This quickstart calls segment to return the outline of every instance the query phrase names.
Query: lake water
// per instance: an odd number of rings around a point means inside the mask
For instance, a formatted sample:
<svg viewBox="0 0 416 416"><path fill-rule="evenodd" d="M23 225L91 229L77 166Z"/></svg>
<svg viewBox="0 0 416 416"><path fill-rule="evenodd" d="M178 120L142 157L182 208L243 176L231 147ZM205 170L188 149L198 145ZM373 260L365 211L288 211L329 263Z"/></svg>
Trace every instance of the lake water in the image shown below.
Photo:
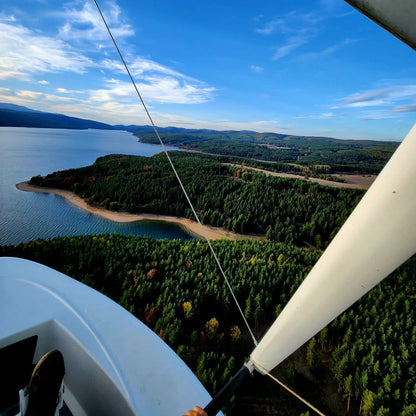
<svg viewBox="0 0 416 416"><path fill-rule="evenodd" d="M46 239L63 236L104 233L115 233L173 239L178 238L189 239L193 237L176 225L159 222L138 222L127 224L120 224L102 219L73 206L60 197L55 195L18 191L14 184L28 180L33 176L47 174L54 171L80 167L92 164L98 157L113 153L149 156L163 151L161 146L139 143L131 133L120 131L44 129L0 127L0 245L15 244L41 238Z"/></svg>

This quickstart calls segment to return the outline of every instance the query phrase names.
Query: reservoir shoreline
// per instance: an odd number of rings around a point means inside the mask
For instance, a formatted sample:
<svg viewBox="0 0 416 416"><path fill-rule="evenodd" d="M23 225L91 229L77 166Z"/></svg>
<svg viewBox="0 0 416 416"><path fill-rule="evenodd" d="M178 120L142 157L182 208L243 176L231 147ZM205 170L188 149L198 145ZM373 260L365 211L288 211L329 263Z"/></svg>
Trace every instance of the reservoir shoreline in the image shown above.
<svg viewBox="0 0 416 416"><path fill-rule="evenodd" d="M18 190L26 192L33 192L53 194L61 197L74 206L94 215L96 215L107 220L120 223L126 223L142 221L156 221L177 224L189 233L195 236L202 238L206 237L210 240L226 239L230 240L243 239L254 239L265 238L262 236L258 236L238 234L219 227L215 227L206 225L201 225L196 222L186 218L180 217L151 214L133 214L126 212L111 211L100 207L95 207L87 203L84 199L69 191L55 188L49 188L33 185L26 181L15 185Z"/></svg>

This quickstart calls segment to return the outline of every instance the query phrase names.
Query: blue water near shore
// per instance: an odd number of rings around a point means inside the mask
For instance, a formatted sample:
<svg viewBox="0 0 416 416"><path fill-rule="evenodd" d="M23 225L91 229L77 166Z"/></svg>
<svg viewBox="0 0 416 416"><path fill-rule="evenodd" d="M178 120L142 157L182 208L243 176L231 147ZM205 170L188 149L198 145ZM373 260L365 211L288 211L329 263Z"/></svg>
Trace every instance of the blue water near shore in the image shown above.
<svg viewBox="0 0 416 416"><path fill-rule="evenodd" d="M18 191L15 186L17 183L29 180L32 176L49 174L54 171L90 165L99 157L109 154L128 154L150 156L162 151L161 146L139 143L131 133L120 131L46 129L0 127L0 245L16 244L41 238L48 239L60 236L68 236L103 233L115 233L173 239L178 238L187 239L194 238L177 225L152 221L123 224L112 222L93 215L73 206L57 195Z"/></svg>

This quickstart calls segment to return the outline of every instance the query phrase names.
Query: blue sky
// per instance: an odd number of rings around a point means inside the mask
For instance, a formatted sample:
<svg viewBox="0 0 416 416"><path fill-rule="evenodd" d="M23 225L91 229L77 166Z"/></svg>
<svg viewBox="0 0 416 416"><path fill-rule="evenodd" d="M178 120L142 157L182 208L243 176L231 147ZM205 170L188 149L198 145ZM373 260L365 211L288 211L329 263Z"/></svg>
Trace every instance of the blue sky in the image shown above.
<svg viewBox="0 0 416 416"><path fill-rule="evenodd" d="M189 128L239 129L360 139L402 140L415 122L416 106L416 53L341 0L217 1L205 2L192 0L128 0L108 1L100 0L101 7L156 123L161 126L181 126ZM57 112L114 124L149 124L146 119L92 1L18 0L10 1L0 0L0 102L9 102L44 111Z"/></svg>

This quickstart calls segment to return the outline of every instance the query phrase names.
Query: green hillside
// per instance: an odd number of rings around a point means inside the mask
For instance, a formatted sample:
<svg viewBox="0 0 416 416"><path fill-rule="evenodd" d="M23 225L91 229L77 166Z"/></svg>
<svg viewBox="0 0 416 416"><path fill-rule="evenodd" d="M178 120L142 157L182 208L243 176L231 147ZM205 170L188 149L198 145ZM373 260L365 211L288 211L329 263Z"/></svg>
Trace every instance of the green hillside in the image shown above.
<svg viewBox="0 0 416 416"><path fill-rule="evenodd" d="M377 174L382 168L400 143L394 142L348 140L341 140L332 138L301 136L272 133L261 133L246 131L181 130L165 128L160 130L160 135L166 145L176 146L186 149L226 156L288 164L295 163L310 169L315 173L356 173ZM160 143L150 128L137 129L135 134L142 141L146 143Z"/></svg>

